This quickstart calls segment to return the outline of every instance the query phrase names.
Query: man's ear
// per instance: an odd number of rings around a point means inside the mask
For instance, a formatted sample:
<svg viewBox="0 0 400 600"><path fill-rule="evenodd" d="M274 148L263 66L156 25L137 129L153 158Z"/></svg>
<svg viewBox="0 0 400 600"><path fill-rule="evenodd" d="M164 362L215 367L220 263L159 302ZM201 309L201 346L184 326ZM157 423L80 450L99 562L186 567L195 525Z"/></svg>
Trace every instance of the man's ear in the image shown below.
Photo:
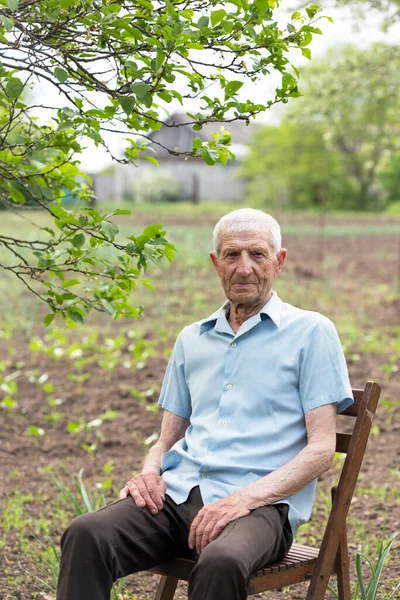
<svg viewBox="0 0 400 600"><path fill-rule="evenodd" d="M277 277L281 272L287 255L287 251L285 248L281 248L281 249L277 256L277 265L275 273L275 277Z"/></svg>
<svg viewBox="0 0 400 600"><path fill-rule="evenodd" d="M219 264L217 255L212 251L210 253L210 257L214 267L218 275L220 275L219 268Z"/></svg>

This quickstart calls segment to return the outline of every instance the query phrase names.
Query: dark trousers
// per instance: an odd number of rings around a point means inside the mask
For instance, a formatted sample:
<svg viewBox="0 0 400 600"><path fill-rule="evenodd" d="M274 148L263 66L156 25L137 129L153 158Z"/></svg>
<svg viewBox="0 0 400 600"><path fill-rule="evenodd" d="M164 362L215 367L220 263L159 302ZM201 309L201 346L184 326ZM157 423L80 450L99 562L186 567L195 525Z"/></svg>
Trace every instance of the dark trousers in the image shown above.
<svg viewBox="0 0 400 600"><path fill-rule="evenodd" d="M216 540L210 543L199 556L188 547L188 536L191 523L203 505L199 489L195 486L185 503L177 505L167 494L163 509L154 517L147 509L138 508L131 497L118 501L95 512L86 514L74 519L62 536L61 545L62 551L57 600L109 600L112 584L121 577L151 568L166 560L179 556L198 560L189 582L189 600L244 600L247 596L247 580L252 573L267 563L285 557L292 543L292 534L287 517L288 507L284 503L256 509L246 516L229 523Z"/></svg>

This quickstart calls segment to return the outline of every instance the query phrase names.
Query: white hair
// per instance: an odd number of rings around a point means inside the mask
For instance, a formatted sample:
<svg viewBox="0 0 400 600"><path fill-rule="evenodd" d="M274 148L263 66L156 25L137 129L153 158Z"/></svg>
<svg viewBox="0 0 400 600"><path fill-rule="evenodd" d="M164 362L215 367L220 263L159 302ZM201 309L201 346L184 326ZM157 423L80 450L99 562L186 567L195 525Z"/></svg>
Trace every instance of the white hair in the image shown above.
<svg viewBox="0 0 400 600"><path fill-rule="evenodd" d="M220 237L222 233L245 232L256 232L268 234L271 243L274 251L277 255L281 248L281 233L279 224L272 216L260 210L249 208L242 208L231 212L223 216L216 225L213 232L213 248L216 255L218 255L220 250Z"/></svg>

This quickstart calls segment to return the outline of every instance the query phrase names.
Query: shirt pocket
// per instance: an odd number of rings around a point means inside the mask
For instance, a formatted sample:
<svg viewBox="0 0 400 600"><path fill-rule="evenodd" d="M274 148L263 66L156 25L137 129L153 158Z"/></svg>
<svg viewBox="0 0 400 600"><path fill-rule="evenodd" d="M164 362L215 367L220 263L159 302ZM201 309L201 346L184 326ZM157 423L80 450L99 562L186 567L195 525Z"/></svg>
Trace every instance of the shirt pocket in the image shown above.
<svg viewBox="0 0 400 600"><path fill-rule="evenodd" d="M176 450L170 450L162 455L161 460L161 473L163 473L168 470L172 469L180 462L180 458Z"/></svg>

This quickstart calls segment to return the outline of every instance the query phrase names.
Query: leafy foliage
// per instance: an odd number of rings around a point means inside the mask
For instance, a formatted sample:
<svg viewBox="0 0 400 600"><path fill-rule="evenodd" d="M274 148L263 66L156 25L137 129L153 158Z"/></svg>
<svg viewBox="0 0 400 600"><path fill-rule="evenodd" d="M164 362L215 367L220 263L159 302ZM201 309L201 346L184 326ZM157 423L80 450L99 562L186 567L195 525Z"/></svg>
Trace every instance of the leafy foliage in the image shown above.
<svg viewBox="0 0 400 600"><path fill-rule="evenodd" d="M283 195L282 203L299 206L323 204L327 207L356 210L385 208L388 202L396 199L396 186L400 152L400 138L397 118L400 99L400 48L377 43L366 50L348 46L330 53L324 58L303 71L305 95L286 116L281 126L261 130L254 140L251 154L242 173L248 179L253 196L261 195L267 201Z"/></svg>
<svg viewBox="0 0 400 600"><path fill-rule="evenodd" d="M304 17L297 11L284 31L272 17L276 3L257 0L251 3L234 0L224 10L216 0L183 2L142 0L136 1L28 0L0 10L1 62L3 122L14 132L20 126L28 136L25 145L19 137L17 149L5 143L5 153L12 161L14 148L33 173L40 174L31 162L40 160L46 150L56 164L69 159L72 151L79 153L82 148L77 139L89 138L97 145L106 145L100 133L111 128L114 132L121 126L123 133L140 132L141 140L130 139L123 162L134 162L144 148L149 132L162 128L165 105L177 99L183 106L188 100L201 98L203 106L200 113L188 114L188 122L199 130L204 123L238 119L248 120L277 102L287 102L289 98L299 96L297 85L298 69L291 75L287 52L294 47L303 51L321 30L313 25L319 8L313 4ZM22 101L21 94L33 81L33 76L56 87L69 106L52 112L53 122L41 133L37 123L31 115L34 108ZM246 78L256 81L259 77L268 75L271 70L282 72L282 82L271 99L262 104L238 100L237 95ZM205 146L195 146L190 154L215 162L224 160L228 154L229 135L225 135ZM78 175L77 171L68 165L69 176ZM11 167L6 173L9 183L13 171ZM215 97L204 94L209 87ZM178 149L169 149L172 154L181 154ZM48 168L42 177L51 175ZM217 58L210 58L212 52L217 53Z"/></svg>
<svg viewBox="0 0 400 600"><path fill-rule="evenodd" d="M154 227L126 243L117 242L118 227L108 219L122 212L105 215L91 207L83 209L78 217L61 206L63 199L68 197L87 204L93 198L89 178L79 170L79 155L87 142L108 148L103 133L112 131L127 136L124 157L115 159L125 164L135 162L150 140L151 132L168 125L165 107L172 102L202 101L200 111L188 114L187 122L171 126L192 125L196 131L209 122L217 123L241 119L246 122L272 105L300 95L297 84L298 70L290 65L287 52L295 47L308 57L313 35L322 32L315 25L320 7L312 4L303 14L296 12L284 30L274 18L275 0L233 0L223 8L217 0L0 0L0 202L12 209L29 205L43 208L55 221L55 227L41 227L41 237L34 241L0 235L0 244L10 253L11 261L0 265L15 274L32 291L48 304L52 312L44 320L47 326L56 313L67 319L80 323L91 309L104 310L115 318L137 316L141 309L129 306L129 294L149 260L172 257L174 248L166 242L161 227ZM196 137L191 152L180 152L178 148L166 148L171 154L201 157L207 164L226 163L233 155L229 148L232 136L226 131L205 142ZM282 78L272 97L261 103L239 99L238 94L246 78L254 82L273 71L281 72ZM37 82L55 88L65 105L57 108L41 99L38 104L26 100ZM117 266L98 252L102 249L116 253ZM89 285L76 294L75 285L86 280ZM49 117L45 124L37 118L38 109ZM155 163L155 157L145 156Z"/></svg>
<svg viewBox="0 0 400 600"><path fill-rule="evenodd" d="M301 208L326 206L334 208L338 206L338 198L342 198L345 207L354 192L346 177L338 153L328 146L324 134L323 128L317 124L311 125L297 122L285 122L276 127L270 126L257 131L251 143L250 151L243 162L241 173L248 183L248 191L254 204L273 206L277 209L287 206Z"/></svg>

